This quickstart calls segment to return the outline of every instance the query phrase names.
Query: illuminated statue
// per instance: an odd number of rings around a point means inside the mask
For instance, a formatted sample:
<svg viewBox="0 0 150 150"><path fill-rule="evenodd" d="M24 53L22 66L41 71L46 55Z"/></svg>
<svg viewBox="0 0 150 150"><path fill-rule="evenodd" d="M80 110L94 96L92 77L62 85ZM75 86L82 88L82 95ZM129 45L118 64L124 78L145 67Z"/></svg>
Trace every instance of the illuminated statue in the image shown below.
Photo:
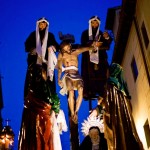
<svg viewBox="0 0 150 150"><path fill-rule="evenodd" d="M83 31L81 37L81 45L86 47L90 45L94 42L97 42L97 49L101 49L98 51L93 52L95 53L87 52L86 52L82 54L81 67L81 75L84 81L84 83L83 98L84 98L88 100L94 98L95 98L98 96L103 96L104 92L104 88L106 83L107 77L108 66L109 66L107 59L107 52L105 51L109 50L110 45L112 41L112 39L110 35L109 35L107 31L103 32L100 29L101 21L99 17L98 16L94 16L90 18L89 23L89 28Z"/></svg>
<svg viewBox="0 0 150 150"><path fill-rule="evenodd" d="M95 47L91 46L92 47L86 47L74 49L72 49L71 45L69 42L63 41L60 45L60 52L58 56L58 83L60 87L62 87L61 91L60 92L62 95L67 94L68 94L68 101L72 119L76 124L77 122L77 114L81 104L83 96L83 81L78 71L78 55L86 51L92 50L91 51L95 50ZM78 92L78 96L77 98L75 108L74 105L75 104L74 97L74 90L77 90ZM61 81L61 76L63 71L65 72L64 76L63 77ZM96 44L95 45L96 47Z"/></svg>
<svg viewBox="0 0 150 150"><path fill-rule="evenodd" d="M108 144L108 150L143 150L143 146L141 142L137 133L132 114L130 101L131 97L129 94L126 84L123 77L123 69L119 64L113 63L112 63L109 68L109 77L107 83L106 94L103 100L104 105L105 103L104 122L104 134ZM101 111L98 111L102 108L98 106L97 108L93 110L90 116L96 116Z"/></svg>
<svg viewBox="0 0 150 150"><path fill-rule="evenodd" d="M104 127L103 118L102 120L101 115L97 116L99 117L88 117L86 121L85 119L84 122L82 124L82 128L81 128L82 130L81 131L85 137L79 147L79 150L108 150L107 146L107 142L105 138L104 137Z"/></svg>
<svg viewBox="0 0 150 150"><path fill-rule="evenodd" d="M25 41L25 48L28 53L28 65L24 91L24 107L22 117L22 121L20 131L19 139L18 150L55 150L54 139L53 133L55 117L59 112L60 102L55 90L55 78L53 78L55 65L57 64L57 59L55 55L55 52L58 47L58 45L52 33L48 32L49 22L44 18L40 18L36 24L36 31L33 31ZM61 146L60 146L57 150L61 150Z"/></svg>

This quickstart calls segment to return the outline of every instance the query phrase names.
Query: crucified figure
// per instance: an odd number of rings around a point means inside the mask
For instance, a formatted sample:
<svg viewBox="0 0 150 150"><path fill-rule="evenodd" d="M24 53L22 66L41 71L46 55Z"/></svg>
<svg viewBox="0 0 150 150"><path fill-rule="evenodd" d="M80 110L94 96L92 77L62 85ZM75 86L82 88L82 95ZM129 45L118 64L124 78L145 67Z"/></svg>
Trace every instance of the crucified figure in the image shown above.
<svg viewBox="0 0 150 150"><path fill-rule="evenodd" d="M68 94L68 101L69 107L71 114L72 119L76 124L78 119L77 114L79 109L83 98L83 81L78 71L78 55L86 51L92 50L91 51L95 50L96 44L91 45L93 46L88 47L84 47L76 49L72 49L71 44L67 42L62 42L60 45L60 52L58 56L58 83L61 88L60 92L62 95L67 94ZM76 100L76 105L73 104L75 104L74 95L74 90L77 90L78 92L78 96ZM61 76L63 71L64 71L64 75L61 80Z"/></svg>

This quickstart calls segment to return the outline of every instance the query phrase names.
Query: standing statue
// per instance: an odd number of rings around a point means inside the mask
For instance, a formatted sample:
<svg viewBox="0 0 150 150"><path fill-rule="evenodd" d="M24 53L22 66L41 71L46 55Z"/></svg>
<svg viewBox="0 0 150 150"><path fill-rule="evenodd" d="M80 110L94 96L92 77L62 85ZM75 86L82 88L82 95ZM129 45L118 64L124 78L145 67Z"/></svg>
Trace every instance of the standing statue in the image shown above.
<svg viewBox="0 0 150 150"><path fill-rule="evenodd" d="M25 96L32 87L30 87L35 85L30 82L35 81L31 79L33 78L32 74L34 71L34 67L38 65L41 66L42 66L43 70L42 69L43 74L42 74L43 76L47 81L51 88L51 92L56 93L56 87L54 71L54 66L57 63L57 59L55 55L55 51L58 51L59 47L59 45L56 41L53 33L52 33L48 31L49 27L49 23L47 19L45 18L40 18L36 23L36 30L30 33L30 34L26 40L25 43L25 50L28 54L27 63L28 63L28 67L25 84L25 89L24 87L25 92ZM53 65L51 64L55 64Z"/></svg>
<svg viewBox="0 0 150 150"><path fill-rule="evenodd" d="M18 150L54 150L54 142L52 129L53 127L53 119L54 121L53 112L58 115L59 111L60 102L55 90L54 70L57 59L55 55L55 51L59 46L54 37L53 33L48 32L49 22L44 18L40 18L36 24L36 31L33 31L25 41L25 49L28 54L28 60L27 58L28 65L25 83L24 92L24 107L22 117L22 121L20 131L19 139Z"/></svg>
<svg viewBox="0 0 150 150"><path fill-rule="evenodd" d="M129 94L126 83L125 82L123 76L123 69L119 64L113 63L112 63L109 68L109 77L107 81L106 95L105 96L103 100L103 104L105 105L104 120L104 133L106 140L107 138L108 150L143 150L143 146L141 142L137 133L132 114L130 101L131 97ZM90 117L94 117L94 116L98 115L101 110L102 107L97 106L96 110L95 108L90 115Z"/></svg>
<svg viewBox="0 0 150 150"><path fill-rule="evenodd" d="M97 45L98 49L101 48L101 50L91 53L90 51L82 54L81 67L81 76L83 77L84 83L83 97L88 100L92 98L94 98L98 96L103 96L104 92L104 88L107 78L108 63L107 58L107 52L105 51L109 50L110 45L112 41L112 39L108 32L103 32L100 30L100 26L101 22L99 17L98 16L94 16L90 18L89 23L89 27L88 29L83 31L81 37L81 45L84 46L88 46L92 44L93 42L97 42ZM102 42L102 46L101 44Z"/></svg>

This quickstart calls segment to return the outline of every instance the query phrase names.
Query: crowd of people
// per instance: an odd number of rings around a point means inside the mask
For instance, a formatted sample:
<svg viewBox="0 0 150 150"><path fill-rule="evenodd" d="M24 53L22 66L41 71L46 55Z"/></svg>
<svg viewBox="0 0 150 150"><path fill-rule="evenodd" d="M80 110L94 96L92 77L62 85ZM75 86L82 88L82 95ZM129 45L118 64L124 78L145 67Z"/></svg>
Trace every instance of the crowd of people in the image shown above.
<svg viewBox="0 0 150 150"><path fill-rule="evenodd" d="M106 93L111 93L115 88L116 94L122 95L122 100L128 111L129 109L128 98L130 97L127 91L127 89L123 82L116 80L118 76L116 71L113 75L113 72L118 64L113 64L110 69L107 59L107 50L109 50L112 38L107 31L102 32L100 29L101 22L99 16L92 16L89 21L89 28L82 33L81 38L81 43L75 49L69 39L64 39L59 45L53 33L49 32L49 21L45 18L40 18L36 23L36 30L29 35L25 42L25 50L28 54L27 61L27 70L24 89L24 106L22 115L22 119L19 138L18 150L62 150L61 143L59 134L63 131L67 131L67 126L65 120L65 116L60 108L60 100L56 91L55 75L54 71L57 67L58 73L58 84L60 87L60 94L67 95L70 114L72 119L75 124L78 123L78 114L83 98L85 99L98 98L99 102L97 108L93 110L89 117L97 117L99 114L104 115L104 133L101 133L97 125L91 126L85 139L80 146L80 150L87 150L87 145L89 150L102 150L118 148L121 148L123 144L128 149L129 145L132 144L134 149L138 150L142 147L134 126L134 121L128 122L128 127L122 127L127 128L125 131L130 133L127 137L123 138L120 132L116 129L120 127L117 123L121 120L115 120L114 117L116 112L112 109L116 100L115 97L112 103L109 99L109 95L106 96ZM81 53L82 55L81 76L79 72L78 57ZM116 137L124 139L128 138L119 144L118 140ZM132 116L130 110L128 112L128 116L122 115L123 118ZM75 99L75 91L78 91L77 99ZM120 87L117 87L116 81L120 83ZM110 83L107 89L106 87L106 83ZM115 106L116 110L120 105ZM56 53L58 53L58 57L57 59ZM124 137L128 134L124 133ZM118 115L121 112L117 112ZM116 78L113 76L116 75Z"/></svg>

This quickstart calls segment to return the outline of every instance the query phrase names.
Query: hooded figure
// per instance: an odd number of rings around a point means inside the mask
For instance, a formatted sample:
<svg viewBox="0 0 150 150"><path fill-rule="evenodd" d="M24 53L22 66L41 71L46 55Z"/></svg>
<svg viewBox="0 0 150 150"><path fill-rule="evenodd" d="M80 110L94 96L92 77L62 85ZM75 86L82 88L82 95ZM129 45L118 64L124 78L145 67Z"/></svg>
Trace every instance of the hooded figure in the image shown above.
<svg viewBox="0 0 150 150"><path fill-rule="evenodd" d="M97 117L88 117L86 121L85 119L84 122L82 124L82 128L81 128L82 130L81 131L85 137L79 147L79 150L108 150L107 145L106 139L104 137L104 128L103 119L101 117L101 115Z"/></svg>
<svg viewBox="0 0 150 150"><path fill-rule="evenodd" d="M52 33L48 32L49 22L44 18L40 18L36 24L36 31L33 31L25 41L25 49L28 54L28 60L27 58L28 65L25 83L24 91L24 106L20 131L19 139L18 150L54 150L53 141L53 134L52 129L53 125L51 116L52 110L59 114L59 108L60 104L59 99L55 91L55 80L49 80L48 68L49 64L49 54L51 54L51 48L58 48L58 45ZM53 53L54 55L54 50Z"/></svg>
<svg viewBox="0 0 150 150"><path fill-rule="evenodd" d="M28 68L26 78L24 91L24 95L26 96L29 90L34 90L32 89L36 88L32 82L34 81L33 76L35 69L34 71L35 66L40 65L43 70L44 74L43 74L46 79L48 83L51 88L51 92L54 93L56 93L56 88L55 79L55 75L51 81L50 78L50 74L48 73L49 69L49 64L51 60L49 60L51 52L53 55L57 49L58 52L59 46L55 39L54 35L50 32L48 32L49 27L49 23L45 17L41 18L36 22L36 30L30 33L30 34L26 40L25 43L25 50L28 54L27 62L28 64ZM57 63L56 61L56 57L54 55L55 64ZM53 68L52 74L54 75L54 70ZM53 54L52 52L53 50Z"/></svg>
<svg viewBox="0 0 150 150"><path fill-rule="evenodd" d="M107 138L108 148L110 150L143 150L143 147L138 135L136 129L132 115L131 106L129 99L132 97L129 94L128 90L123 77L123 69L119 64L113 63L110 65L109 72L109 76L107 84L106 97L104 98L105 100L105 109L106 113L104 116L104 133L106 140Z"/></svg>
<svg viewBox="0 0 150 150"><path fill-rule="evenodd" d="M112 39L107 32L104 32L104 33L100 30L100 26L101 22L99 17L98 16L94 16L90 18L89 23L89 28L86 30L82 32L81 39L81 45L84 46L90 46L93 42L97 42L97 48L101 50L93 52L86 52L82 54L81 67L81 76L83 77L84 85L83 97L88 100L94 98L98 96L103 96L104 90L104 86L106 82L107 76L106 78L108 66L107 57L106 49L107 50L109 50L109 47L111 43Z"/></svg>

